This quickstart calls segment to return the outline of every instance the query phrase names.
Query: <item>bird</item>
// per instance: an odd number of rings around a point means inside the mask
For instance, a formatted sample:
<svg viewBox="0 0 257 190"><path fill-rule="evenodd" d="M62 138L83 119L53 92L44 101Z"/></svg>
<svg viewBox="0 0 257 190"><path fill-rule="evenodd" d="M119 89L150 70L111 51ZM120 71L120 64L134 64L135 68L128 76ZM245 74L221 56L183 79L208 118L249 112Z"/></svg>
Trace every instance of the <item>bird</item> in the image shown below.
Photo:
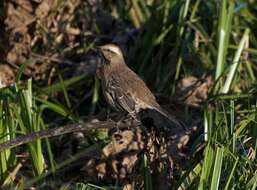
<svg viewBox="0 0 257 190"><path fill-rule="evenodd" d="M178 121L158 104L156 98L150 90L142 79L132 70L126 65L122 51L117 45L113 44L108 44L97 47L98 49L103 61L101 63L96 72L97 77L100 79L101 83L102 90L106 100L115 110L127 113L133 117L133 118L138 119L140 113L146 113L149 117L153 117L154 124L160 127L164 125L169 128L172 127L180 127L181 125Z"/></svg>

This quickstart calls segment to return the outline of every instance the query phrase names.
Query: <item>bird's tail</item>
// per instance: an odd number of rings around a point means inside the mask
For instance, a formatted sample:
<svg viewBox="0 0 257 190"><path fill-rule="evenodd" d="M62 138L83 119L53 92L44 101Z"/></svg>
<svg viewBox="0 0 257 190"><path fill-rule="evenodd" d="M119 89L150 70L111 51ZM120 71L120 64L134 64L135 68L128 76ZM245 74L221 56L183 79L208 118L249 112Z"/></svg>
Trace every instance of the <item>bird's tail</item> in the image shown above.
<svg viewBox="0 0 257 190"><path fill-rule="evenodd" d="M141 115L142 117L140 118L151 118L153 122L153 124L158 130L162 130L171 132L172 133L176 133L179 131L184 129L184 128L183 124L179 122L176 118L163 109L162 108L158 109L146 108L148 109L144 109Z"/></svg>

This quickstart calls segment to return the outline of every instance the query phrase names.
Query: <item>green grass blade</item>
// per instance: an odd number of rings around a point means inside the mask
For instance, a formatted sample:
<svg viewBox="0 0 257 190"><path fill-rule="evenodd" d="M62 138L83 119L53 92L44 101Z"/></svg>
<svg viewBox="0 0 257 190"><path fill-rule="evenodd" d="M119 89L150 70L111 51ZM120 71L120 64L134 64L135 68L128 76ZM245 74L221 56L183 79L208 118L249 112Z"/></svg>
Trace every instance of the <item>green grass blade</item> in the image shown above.
<svg viewBox="0 0 257 190"><path fill-rule="evenodd" d="M215 80L218 80L222 74L223 73L226 61L226 57L229 41L230 34L232 22L233 13L234 9L234 3L233 1L229 1L229 7L227 10L227 0L223 0L222 2L221 0L221 5L219 18L218 31L218 50L216 67L215 76ZM215 93L217 93L217 92L220 87L219 88L220 83L217 83L217 86L215 86Z"/></svg>
<svg viewBox="0 0 257 190"><path fill-rule="evenodd" d="M200 180L198 188L198 190L203 190L207 189L208 179L210 175L210 172L212 168L213 162L214 152L210 144L209 142L205 149L205 153L204 160L201 173Z"/></svg>
<svg viewBox="0 0 257 190"><path fill-rule="evenodd" d="M27 65L34 64L35 64L36 61L32 58L30 58L26 60L19 68L16 75L15 81L18 82L20 80L23 73Z"/></svg>
<svg viewBox="0 0 257 190"><path fill-rule="evenodd" d="M42 88L38 88L37 86L37 89L38 91L44 94L49 94L59 92L63 90L63 87L61 83L59 82L60 83L53 84L53 85ZM71 78L64 81L63 80L63 85L64 85L66 89L72 85L82 80L86 80L86 76L87 77L89 76L86 74L84 75L76 76Z"/></svg>
<svg viewBox="0 0 257 190"><path fill-rule="evenodd" d="M228 93L228 91L229 91L234 77L236 72L236 70L240 62L239 60L242 53L243 49L245 46L245 44L249 34L249 29L246 29L242 38L238 47L238 49L233 60L233 64L232 64L227 78L225 82L224 86L222 90L222 93Z"/></svg>
<svg viewBox="0 0 257 190"><path fill-rule="evenodd" d="M143 160L144 166L143 164L144 178L144 189L147 190L152 190L152 182L151 175L148 162L147 156L144 154Z"/></svg>
<svg viewBox="0 0 257 190"><path fill-rule="evenodd" d="M66 88L62 77L60 73L58 71L58 77L60 81L61 86L63 91L66 103L68 108L71 108L71 103L67 92L67 88Z"/></svg>
<svg viewBox="0 0 257 190"><path fill-rule="evenodd" d="M210 185L210 190L218 190L220 180L221 176L221 170L222 166L223 158L224 147L218 147L216 151L216 155L215 160L214 168L212 176L211 187Z"/></svg>
<svg viewBox="0 0 257 190"><path fill-rule="evenodd" d="M43 106L54 111L55 112L65 117L72 118L73 118L72 113L62 105L53 103L49 101L40 99L41 98L34 98L38 101L44 104Z"/></svg>
<svg viewBox="0 0 257 190"><path fill-rule="evenodd" d="M225 186L224 190L229 190L229 187L232 179L235 171L236 169L237 163L238 165L239 158L237 158L230 173L229 177Z"/></svg>

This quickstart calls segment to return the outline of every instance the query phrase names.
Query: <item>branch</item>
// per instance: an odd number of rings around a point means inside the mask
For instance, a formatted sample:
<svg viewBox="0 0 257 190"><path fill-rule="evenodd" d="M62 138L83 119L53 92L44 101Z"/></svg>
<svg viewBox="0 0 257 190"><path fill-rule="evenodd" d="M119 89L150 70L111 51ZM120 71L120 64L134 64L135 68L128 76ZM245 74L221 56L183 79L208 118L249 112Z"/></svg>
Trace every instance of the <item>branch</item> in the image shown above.
<svg viewBox="0 0 257 190"><path fill-rule="evenodd" d="M0 152L4 150L19 146L39 139L47 138L61 135L74 132L91 130L94 129L109 129L114 127L117 126L116 122L109 120L111 121L100 121L94 122L96 121L91 121L85 122L81 124L71 124L60 127L59 127L48 129L43 130L20 136L15 139L8 141L4 143L0 144ZM118 123L119 127L120 128L124 128L128 127L128 124L124 123Z"/></svg>

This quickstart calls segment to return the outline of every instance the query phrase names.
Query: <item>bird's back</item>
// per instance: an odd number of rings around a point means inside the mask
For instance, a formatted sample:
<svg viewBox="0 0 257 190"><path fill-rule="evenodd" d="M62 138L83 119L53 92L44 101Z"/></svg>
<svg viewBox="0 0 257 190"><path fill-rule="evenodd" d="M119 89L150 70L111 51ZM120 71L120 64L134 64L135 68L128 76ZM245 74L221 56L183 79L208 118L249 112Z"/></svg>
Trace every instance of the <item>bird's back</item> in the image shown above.
<svg viewBox="0 0 257 190"><path fill-rule="evenodd" d="M129 93L140 101L142 101L142 104L145 104L145 107L150 106L155 108L158 109L160 108L159 104L156 102L156 98L155 97L149 89L143 80L132 70L128 67L126 65L126 68L124 68L120 69L119 79L124 87L124 89L127 89Z"/></svg>

